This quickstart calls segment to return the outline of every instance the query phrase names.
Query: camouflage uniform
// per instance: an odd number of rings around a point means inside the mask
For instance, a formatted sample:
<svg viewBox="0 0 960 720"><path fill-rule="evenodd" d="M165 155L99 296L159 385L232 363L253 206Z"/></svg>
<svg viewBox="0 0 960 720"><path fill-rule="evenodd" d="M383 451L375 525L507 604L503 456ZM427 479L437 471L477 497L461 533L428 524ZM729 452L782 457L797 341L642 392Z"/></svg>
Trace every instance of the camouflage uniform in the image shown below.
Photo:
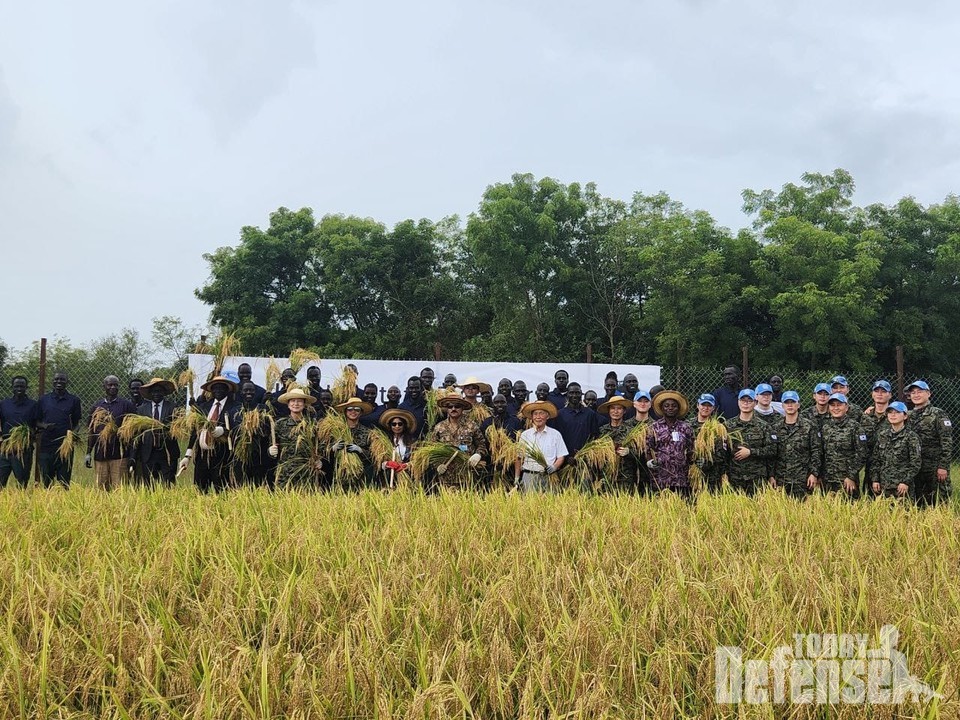
<svg viewBox="0 0 960 720"><path fill-rule="evenodd" d="M864 478L865 492L872 494L872 488L868 487L871 483L871 471L873 450L880 434L889 431L890 427L887 421L885 412L877 416L875 408L869 408L861 418L860 423L862 432L867 436L868 450Z"/></svg>
<svg viewBox="0 0 960 720"><path fill-rule="evenodd" d="M730 434L729 451L728 479L733 489L752 495L768 481L768 463L776 454L776 445L768 423L755 417L748 421L744 421L739 416L726 420L726 426ZM750 448L750 454L745 460L737 461L733 456L742 445Z"/></svg>
<svg viewBox="0 0 960 720"><path fill-rule="evenodd" d="M819 479L822 473L823 457L822 437L815 421L804 417L799 417L795 423L789 425L783 417L774 429L777 439L777 453L773 466L773 475L778 488L784 488L787 494L799 498L805 498L812 492L807 485L808 476L813 475Z"/></svg>
<svg viewBox="0 0 960 720"><path fill-rule="evenodd" d="M711 492L719 492L722 486L723 475L727 472L728 455L728 441L718 438L714 442L713 461L695 460L695 464L704 474L706 489ZM694 445L704 424L695 416L687 422L693 431ZM724 417L715 415L710 417L717 419L720 423L726 425Z"/></svg>
<svg viewBox="0 0 960 720"><path fill-rule="evenodd" d="M636 493L639 487L638 480L639 466L642 460L632 447L627 456L619 458L617 475L612 478L605 478L601 489L607 492ZM623 422L619 426L614 427L608 423L601 426L599 432L600 436L610 435L617 447L621 446L624 439L636 425L636 421L628 420Z"/></svg>
<svg viewBox="0 0 960 720"><path fill-rule="evenodd" d="M920 440L921 450L921 464L913 488L918 504L926 506L949 499L951 492L950 476L942 483L937 480L937 468L943 468L949 471L952 454L952 422L943 410L928 404L921 409L916 409L909 414L906 421L906 427L914 431Z"/></svg>
<svg viewBox="0 0 960 720"><path fill-rule="evenodd" d="M488 448L486 438L480 427L479 423L468 417L463 417L459 423L448 419L438 422L429 433L429 440L442 443L457 448L468 455L479 454L485 460L488 455ZM438 475L429 485L428 490L433 490L442 478Z"/></svg>
<svg viewBox="0 0 960 720"><path fill-rule="evenodd" d="M350 429L352 443L358 446L361 450L359 456L363 464L363 472L362 476L350 480L346 489L351 490L359 489L366 485L372 484L374 474L370 454L370 439L371 429L359 423L356 427ZM335 474L337 460L348 450L344 449L332 453L331 464Z"/></svg>
<svg viewBox="0 0 960 720"><path fill-rule="evenodd" d="M921 465L921 444L919 438L915 432L905 427L900 432L894 432L889 428L878 435L872 451L869 479L871 483L878 482L883 496L890 497L897 497L897 486L901 483L908 485L912 494L913 486Z"/></svg>
<svg viewBox="0 0 960 720"><path fill-rule="evenodd" d="M819 413L816 405L815 405L800 412L800 417L813 421L816 425L818 430L822 432L823 426L830 418L829 412Z"/></svg>
<svg viewBox="0 0 960 720"><path fill-rule="evenodd" d="M859 473L865 461L868 450L867 436L860 428L859 419L848 414L839 419L832 418L825 423L821 432L822 436L824 452L823 474L821 478L821 485L826 492L846 492L842 482L847 478L853 480L857 487L850 496L859 497Z"/></svg>
<svg viewBox="0 0 960 720"><path fill-rule="evenodd" d="M277 419L275 423L275 432L279 453L276 477L276 485L280 488L298 488L314 487L321 484L324 473L320 467L310 467L312 451L307 441L297 443L300 428L313 421L306 418L299 421L295 420L288 415Z"/></svg>

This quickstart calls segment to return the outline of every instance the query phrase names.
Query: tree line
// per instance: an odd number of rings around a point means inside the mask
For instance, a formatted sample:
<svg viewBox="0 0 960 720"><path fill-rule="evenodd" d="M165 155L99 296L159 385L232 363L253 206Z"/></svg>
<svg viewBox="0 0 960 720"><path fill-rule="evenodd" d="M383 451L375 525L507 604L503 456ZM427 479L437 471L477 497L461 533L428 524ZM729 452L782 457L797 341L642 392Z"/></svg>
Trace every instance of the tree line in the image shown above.
<svg viewBox="0 0 960 720"><path fill-rule="evenodd" d="M896 345L904 346L912 370L950 375L960 372L960 355L951 351L952 329L960 319L960 202L955 195L925 207L909 196L892 205L854 206L854 179L840 168L829 174L808 173L779 190L743 191L743 208L752 225L735 233L720 225L706 212L688 209L665 194L637 194L628 202L602 196L594 184L564 183L523 173L486 188L477 210L463 224L458 218L405 220L390 228L374 219L328 214L317 220L310 208L275 210L267 228L243 227L238 245L205 254L211 276L195 295L210 306L212 321L239 334L246 353L282 354L293 347L313 347L322 355L408 359L432 357L438 342L445 358L459 359L557 362L582 360L586 344L592 344L594 361L717 366L738 357L745 344L757 363L789 369L835 368L887 372L894 366Z"/></svg>

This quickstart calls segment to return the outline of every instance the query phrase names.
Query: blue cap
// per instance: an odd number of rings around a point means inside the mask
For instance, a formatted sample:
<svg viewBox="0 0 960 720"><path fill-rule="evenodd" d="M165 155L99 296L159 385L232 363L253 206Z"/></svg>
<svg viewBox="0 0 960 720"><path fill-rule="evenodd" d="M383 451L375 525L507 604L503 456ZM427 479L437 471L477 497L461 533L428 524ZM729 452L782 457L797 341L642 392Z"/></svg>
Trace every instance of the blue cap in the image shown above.
<svg viewBox="0 0 960 720"><path fill-rule="evenodd" d="M773 389L771 385L767 383L761 383L756 387L755 392L756 394L769 393L773 394Z"/></svg>
<svg viewBox="0 0 960 720"><path fill-rule="evenodd" d="M740 391L738 395L738 400L747 397L753 400L756 400L756 394L753 389L745 388Z"/></svg>
<svg viewBox="0 0 960 720"><path fill-rule="evenodd" d="M904 389L909 390L915 388L920 388L918 389L929 391L930 389L929 385L925 381L921 380L916 380L910 384Z"/></svg>
<svg viewBox="0 0 960 720"><path fill-rule="evenodd" d="M634 401L637 401L643 398L648 399L646 400L651 400L651 397L648 391L644 390L640 390L635 393L634 397Z"/></svg>
<svg viewBox="0 0 960 720"><path fill-rule="evenodd" d="M222 376L228 379L237 384L241 383L237 371L233 370L227 370L222 373Z"/></svg>
<svg viewBox="0 0 960 720"><path fill-rule="evenodd" d="M891 386L889 382L885 380L878 380L872 385L872 390L882 389L888 392L892 392Z"/></svg>
<svg viewBox="0 0 960 720"><path fill-rule="evenodd" d="M848 402L845 394L837 392L833 393L829 396L828 402L833 401L838 401L844 404L848 404Z"/></svg>
<svg viewBox="0 0 960 720"><path fill-rule="evenodd" d="M907 407L903 402L897 401L889 404L887 408L887 412L894 410L903 413L907 413Z"/></svg>
<svg viewBox="0 0 960 720"><path fill-rule="evenodd" d="M849 385L846 378L841 375L837 375L832 378L830 382L831 386L839 384L840 385L847 386Z"/></svg>
<svg viewBox="0 0 960 720"><path fill-rule="evenodd" d="M716 400L713 394L707 393L703 393L698 399L698 404L708 404L712 406L716 406Z"/></svg>
<svg viewBox="0 0 960 720"><path fill-rule="evenodd" d="M781 398L781 402L793 401L799 403L800 401L799 394L795 391L783 391Z"/></svg>
<svg viewBox="0 0 960 720"><path fill-rule="evenodd" d="M818 383L814 389L814 393L825 392L829 394L831 392L831 388L829 384L825 383Z"/></svg>

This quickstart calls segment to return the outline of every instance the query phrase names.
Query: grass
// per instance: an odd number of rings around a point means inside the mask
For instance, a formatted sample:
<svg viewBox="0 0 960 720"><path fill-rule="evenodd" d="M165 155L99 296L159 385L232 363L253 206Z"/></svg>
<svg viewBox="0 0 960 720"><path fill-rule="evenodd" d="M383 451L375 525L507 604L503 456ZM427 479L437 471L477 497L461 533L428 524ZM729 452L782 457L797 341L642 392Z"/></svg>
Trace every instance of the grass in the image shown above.
<svg viewBox="0 0 960 720"><path fill-rule="evenodd" d="M326 495L240 491L201 497L182 478L176 490L98 492L86 470L70 491L0 492L0 523L15 530L0 537L0 717L478 717L861 717L864 708L724 708L713 705L713 655L716 645L741 645L747 657L763 658L798 632L876 632L886 623L898 624L911 671L948 697L937 706L900 707L898 717L956 717L960 711L960 592L956 578L960 525L955 506L923 512L881 503L846 503L819 497L801 505L779 495L702 497L693 508L675 498L589 497L573 493L550 495L361 493ZM893 717L891 708L879 708L874 717Z"/></svg>

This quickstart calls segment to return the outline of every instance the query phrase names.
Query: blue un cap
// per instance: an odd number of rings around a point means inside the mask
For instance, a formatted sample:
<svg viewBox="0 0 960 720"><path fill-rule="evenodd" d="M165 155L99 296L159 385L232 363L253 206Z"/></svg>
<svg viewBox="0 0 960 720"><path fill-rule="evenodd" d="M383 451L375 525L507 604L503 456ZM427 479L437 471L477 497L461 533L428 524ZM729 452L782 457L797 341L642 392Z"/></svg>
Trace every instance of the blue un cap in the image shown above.
<svg viewBox="0 0 960 720"><path fill-rule="evenodd" d="M239 386L240 380L239 376L236 370L227 370L222 373L222 376L230 380Z"/></svg>
<svg viewBox="0 0 960 720"><path fill-rule="evenodd" d="M756 400L756 394L753 390L749 388L745 388L740 391L738 395L738 400L747 397L753 400Z"/></svg>
<svg viewBox="0 0 960 720"><path fill-rule="evenodd" d="M713 394L707 393L703 393L698 399L698 404L708 404L715 407L716 405L716 400Z"/></svg>
<svg viewBox="0 0 960 720"><path fill-rule="evenodd" d="M918 389L929 391L930 389L929 385L925 381L921 380L917 380L908 385L905 389L909 390L913 388L920 388Z"/></svg>
<svg viewBox="0 0 960 720"><path fill-rule="evenodd" d="M885 380L878 380L872 385L872 390L881 389L885 390L887 392L892 392L891 386L889 382Z"/></svg>
<svg viewBox="0 0 960 720"><path fill-rule="evenodd" d="M845 394L837 392L838 393L832 393L829 398L828 402L836 401L840 402L844 404L849 404Z"/></svg>
<svg viewBox="0 0 960 720"><path fill-rule="evenodd" d="M769 393L773 394L773 389L771 385L767 383L761 383L756 387L755 392L756 394Z"/></svg>
<svg viewBox="0 0 960 720"><path fill-rule="evenodd" d="M839 385L848 386L849 384L845 376L837 375L832 378L830 382L831 386L835 385Z"/></svg>
<svg viewBox="0 0 960 720"><path fill-rule="evenodd" d="M644 390L640 390L635 393L634 397L634 401L637 401L643 398L648 399L646 400L651 400L651 397L648 391Z"/></svg>
<svg viewBox="0 0 960 720"><path fill-rule="evenodd" d="M781 402L793 401L799 403L800 401L799 394L793 390L783 392L781 398Z"/></svg>
<svg viewBox="0 0 960 720"><path fill-rule="evenodd" d="M907 407L903 402L897 401L889 404L887 408L887 412L894 410L903 413L907 413Z"/></svg>
<svg viewBox="0 0 960 720"><path fill-rule="evenodd" d="M825 392L829 394L831 392L831 388L829 384L825 383L818 383L814 389L814 393Z"/></svg>

